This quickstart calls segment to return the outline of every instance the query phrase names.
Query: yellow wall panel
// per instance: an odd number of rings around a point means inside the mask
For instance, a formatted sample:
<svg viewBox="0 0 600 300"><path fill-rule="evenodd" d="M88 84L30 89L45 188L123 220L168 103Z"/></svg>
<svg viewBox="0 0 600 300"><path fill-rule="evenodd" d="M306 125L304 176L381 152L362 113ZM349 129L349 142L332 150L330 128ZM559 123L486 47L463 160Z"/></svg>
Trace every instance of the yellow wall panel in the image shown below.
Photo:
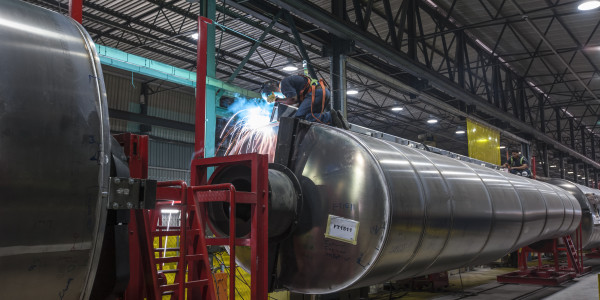
<svg viewBox="0 0 600 300"><path fill-rule="evenodd" d="M500 165L500 136L499 131L490 128L468 119L467 120L468 153L468 156L472 158L498 165Z"/></svg>

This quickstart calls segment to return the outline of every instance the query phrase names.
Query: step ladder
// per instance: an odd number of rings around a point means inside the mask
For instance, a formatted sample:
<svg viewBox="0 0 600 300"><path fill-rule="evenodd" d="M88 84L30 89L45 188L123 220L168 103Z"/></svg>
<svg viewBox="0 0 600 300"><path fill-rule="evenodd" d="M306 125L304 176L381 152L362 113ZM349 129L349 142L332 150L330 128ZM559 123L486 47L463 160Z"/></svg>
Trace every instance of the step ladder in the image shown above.
<svg viewBox="0 0 600 300"><path fill-rule="evenodd" d="M132 236L137 236L136 244L139 248L142 288L129 291L126 300L137 299L159 300L168 295L172 300L197 299L215 300L217 296L207 247L213 245L221 245L228 246L230 251L229 299L235 299L235 281L236 277L235 246L250 246L253 259L250 267L251 283L250 281L251 299L268 299L268 159L267 155L249 154L232 156L198 159L192 161L192 181L196 186L189 186L183 181L157 182L156 208L152 210L136 210L132 218L136 231L132 231ZM247 165L252 170L251 179L251 190L247 192L237 191L231 183L207 185L206 178L209 168L240 164ZM208 217L206 207L209 202L221 202L228 203L230 208L230 231L227 237L210 238L205 236ZM236 203L242 203L251 205L251 231L247 237L237 239L235 230ZM179 225L165 223L162 217L162 210L179 211L180 219ZM169 245L166 240L180 237L176 246ZM176 264L176 268L165 268L165 264ZM158 246L154 245L155 238L159 241ZM164 279L175 276L171 280Z"/></svg>
<svg viewBox="0 0 600 300"><path fill-rule="evenodd" d="M583 263L577 249L574 244L572 239L571 236L567 235L563 237L562 238L562 239L566 247L566 251L569 259L570 261L573 265L577 273L583 273Z"/></svg>
<svg viewBox="0 0 600 300"><path fill-rule="evenodd" d="M208 251L206 247L195 246L192 242L204 240L189 234L195 232L202 232L195 223L189 222L189 218L193 214L188 209L187 201L188 187L184 181L172 181L170 182L158 182L157 187L157 201L155 210L144 210L136 211L136 220L139 229L138 233L140 248L140 255L145 263L142 264L144 282L146 283L145 293L146 299L159 300L164 296L169 295L171 300L188 299L206 299L211 300L215 299L214 286L211 270L208 260ZM180 217L179 226L172 226L163 222L162 213L166 209L179 212ZM180 238L176 247L167 247L167 240ZM175 269L164 269L165 264L172 264L176 264ZM166 277L172 274L174 277L172 282L167 282ZM175 252L175 255L166 256L166 251ZM154 239L158 239L159 248L154 246ZM199 269L204 272L198 273L192 272ZM156 253L164 254L157 257Z"/></svg>
<svg viewBox="0 0 600 300"><path fill-rule="evenodd" d="M208 219L205 207L209 202L220 202L229 204L229 231L227 237L201 238L203 245L198 242L198 247L215 246L228 246L230 258L229 283L229 299L235 299L236 264L235 259L236 246L250 246L251 257L255 258L250 261L250 299L268 299L268 170L268 156L254 153L239 155L198 159L193 159L191 168L192 172L191 181L195 186L189 187L188 201L193 203L193 207L198 208L194 212L194 219L202 230L205 223L200 221ZM231 183L206 185L206 179L211 167L225 167L245 164L251 170L249 191L237 191ZM251 228L250 233L245 237L236 237L236 204L243 204L250 205L251 214L250 218Z"/></svg>
<svg viewBox="0 0 600 300"><path fill-rule="evenodd" d="M214 284L211 269L208 258L208 252L203 235L204 231L203 224L199 221L196 206L188 204L188 187L184 181L173 181L171 182L159 182L157 188L157 201L155 210L145 211L143 216L144 228L149 229L148 238L146 242L148 253L147 258L152 269L150 276L145 276L153 282L153 287L147 290L149 294L147 299L162 299L162 296L169 295L171 300L188 299L205 299L210 300L215 299ZM178 226L169 224L169 218L165 224L162 211L168 209L170 215L177 211L180 219ZM168 239L179 239L176 247L168 247ZM164 269L165 264L172 264L176 262L176 267L172 269ZM170 274L174 275L173 282L169 282L165 279ZM158 239L158 247L154 247L154 239ZM167 256L167 252L176 254ZM157 257L156 253L162 253Z"/></svg>

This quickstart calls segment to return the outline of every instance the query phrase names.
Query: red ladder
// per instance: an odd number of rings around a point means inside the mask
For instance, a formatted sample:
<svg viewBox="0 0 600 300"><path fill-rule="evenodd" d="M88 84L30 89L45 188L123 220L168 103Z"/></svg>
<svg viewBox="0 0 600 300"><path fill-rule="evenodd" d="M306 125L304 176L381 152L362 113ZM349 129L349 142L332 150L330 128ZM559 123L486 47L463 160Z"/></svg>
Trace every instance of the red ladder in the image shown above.
<svg viewBox="0 0 600 300"><path fill-rule="evenodd" d="M255 258L250 261L250 280L251 299L268 299L268 156L254 153L231 156L207 158L201 159L195 158L192 162L191 172L192 182L197 185L188 188L189 194L187 199L193 199L193 205L197 208L195 212L195 220L203 226L208 219L205 207L209 202L224 202L229 204L229 232L227 237L206 238L204 246L209 245L220 245L229 246L230 256L229 287L229 299L235 299L235 287L236 271L235 252L236 246L249 246L251 250L251 257ZM234 165L247 165L251 171L250 180L250 192L236 191L234 186L230 183L210 185L205 185L209 167L224 167ZM249 204L251 209L251 229L249 235L244 238L236 238L236 203Z"/></svg>
<svg viewBox="0 0 600 300"><path fill-rule="evenodd" d="M140 251L142 258L143 276L145 284L146 299L159 300L164 295L170 295L172 300L189 299L216 299L215 289L211 266L208 260L208 245L229 245L230 257L229 288L229 299L235 299L235 287L236 273L235 252L236 246L250 246L251 256L256 258L251 261L250 270L251 279L250 286L252 299L268 299L268 159L266 155L245 154L241 155L201 159L193 159L191 171L197 173L191 177L198 179L206 178L209 167L221 167L240 164L249 166L251 173L251 188L249 192L236 191L235 187L230 183L207 185L205 180L198 180L197 185L188 187L184 181L161 182L157 183L157 201L155 210L137 210L135 217L137 223ZM227 237L206 238L205 234L208 217L205 206L211 202L224 202L229 204L230 230ZM249 204L251 208L251 229L248 237L236 238L236 204ZM186 214L181 214L180 226L167 228L162 222L161 209L176 209ZM163 238L179 236L180 240L178 247L165 249ZM168 283L161 279L161 274L171 274L175 273L174 283ZM156 257L155 253L164 251L177 252L178 255L167 257ZM177 263L176 269L164 270L162 266L168 263ZM160 246L155 249L154 244L155 237L159 239Z"/></svg>
<svg viewBox="0 0 600 300"><path fill-rule="evenodd" d="M580 261L580 256L572 240L571 236L567 235L562 238L564 243L565 243L566 249L567 254L570 261L573 265L577 273L583 273L583 265L581 259Z"/></svg>
<svg viewBox="0 0 600 300"><path fill-rule="evenodd" d="M172 300L185 299L215 299L214 284L211 269L208 258L208 252L204 238L204 232L203 224L199 221L196 206L188 204L188 187L184 181L158 182L156 209L142 212L140 217L146 232L141 234L143 240L142 253L146 253L144 260L149 263L144 265L145 280L153 284L146 289L148 299L160 300L163 295L170 295ZM162 223L162 209L179 210L180 216L180 226L167 226ZM179 237L178 247L167 248L162 239L174 238ZM167 277L162 275L175 273L174 283L170 283L159 279ZM165 253L168 252L177 252L177 255L165 257L156 257L155 253L160 252ZM177 263L176 269L163 269L164 264ZM154 247L155 238L159 239L159 248Z"/></svg>

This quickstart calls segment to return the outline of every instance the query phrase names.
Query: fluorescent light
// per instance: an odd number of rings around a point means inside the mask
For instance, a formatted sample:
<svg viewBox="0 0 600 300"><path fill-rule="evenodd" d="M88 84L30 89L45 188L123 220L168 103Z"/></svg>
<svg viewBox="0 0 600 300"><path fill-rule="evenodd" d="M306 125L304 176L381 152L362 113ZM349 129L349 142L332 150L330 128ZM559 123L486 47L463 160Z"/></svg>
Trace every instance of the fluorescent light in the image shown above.
<svg viewBox="0 0 600 300"><path fill-rule="evenodd" d="M586 1L584 2L578 6L578 9L583 11L588 10L596 9L596 8L600 7L600 1Z"/></svg>
<svg viewBox="0 0 600 300"><path fill-rule="evenodd" d="M296 66L292 65L287 65L283 67L282 70L288 72L292 72L298 70L298 68Z"/></svg>
<svg viewBox="0 0 600 300"><path fill-rule="evenodd" d="M550 168L555 168L558 166L554 165L550 165Z"/></svg>
<svg viewBox="0 0 600 300"><path fill-rule="evenodd" d="M198 38L198 33L195 33L191 35L192 38L197 40Z"/></svg>
<svg viewBox="0 0 600 300"><path fill-rule="evenodd" d="M161 213L166 213L164 214L168 213L171 214L175 213L179 213L180 211L177 209L163 209L162 208Z"/></svg>
<svg viewBox="0 0 600 300"><path fill-rule="evenodd" d="M570 171L566 173L570 174L574 174L573 173L572 171Z"/></svg>
<svg viewBox="0 0 600 300"><path fill-rule="evenodd" d="M394 111L402 111L403 109L403 107L395 106L397 107L392 107L391 110Z"/></svg>
<svg viewBox="0 0 600 300"><path fill-rule="evenodd" d="M501 146L498 148L503 149L507 148L505 147L507 146Z"/></svg>
<svg viewBox="0 0 600 300"><path fill-rule="evenodd" d="M454 133L459 134L464 134L467 132L464 130L458 130Z"/></svg>
<svg viewBox="0 0 600 300"><path fill-rule="evenodd" d="M430 119L426 121L428 122L427 123L431 124L435 124L439 121L436 119Z"/></svg>
<svg viewBox="0 0 600 300"><path fill-rule="evenodd" d="M347 90L347 95L355 95L359 93L359 91L355 89L349 89L351 90Z"/></svg>

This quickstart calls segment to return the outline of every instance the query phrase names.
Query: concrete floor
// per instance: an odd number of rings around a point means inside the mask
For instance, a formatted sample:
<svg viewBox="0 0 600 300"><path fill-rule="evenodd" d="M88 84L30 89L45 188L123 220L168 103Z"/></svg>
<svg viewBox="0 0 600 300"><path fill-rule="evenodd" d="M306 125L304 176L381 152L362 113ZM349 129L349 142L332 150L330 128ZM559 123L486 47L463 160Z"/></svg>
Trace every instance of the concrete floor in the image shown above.
<svg viewBox="0 0 600 300"><path fill-rule="evenodd" d="M571 285L543 299L550 300L557 300L570 299L574 300L585 299L599 299L599 292L600 274L598 273L599 269L589 274L580 278L578 278L571 283Z"/></svg>
<svg viewBox="0 0 600 300"><path fill-rule="evenodd" d="M391 296L389 291L383 291L374 295L370 295L370 299L395 299L412 300L421 299L454 300L460 299L473 300L507 300L511 299L528 300L540 299L557 300L576 300L599 299L599 285L600 259L585 259L584 264L592 267L592 272L556 287L522 284L504 284L496 282L496 276L510 272L515 269L505 268L477 268L473 271L463 272L451 271L449 278L450 286L442 291L435 292L427 291L408 291L398 290L392 291Z"/></svg>

